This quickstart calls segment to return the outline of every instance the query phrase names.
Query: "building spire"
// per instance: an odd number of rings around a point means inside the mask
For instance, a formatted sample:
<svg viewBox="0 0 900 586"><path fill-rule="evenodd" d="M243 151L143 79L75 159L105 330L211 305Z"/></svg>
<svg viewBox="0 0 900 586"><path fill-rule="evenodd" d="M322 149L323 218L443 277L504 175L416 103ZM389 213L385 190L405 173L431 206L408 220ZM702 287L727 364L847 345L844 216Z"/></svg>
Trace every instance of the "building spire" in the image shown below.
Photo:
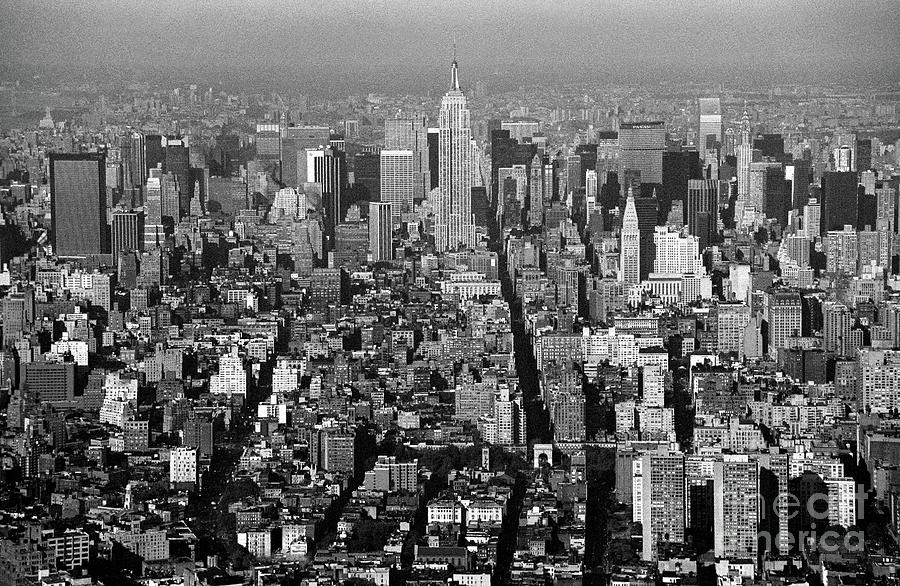
<svg viewBox="0 0 900 586"><path fill-rule="evenodd" d="M450 86L451 90L459 91L460 90L458 74L458 65L456 55L456 42L454 34L453 49L453 57L451 67L451 82Z"/></svg>

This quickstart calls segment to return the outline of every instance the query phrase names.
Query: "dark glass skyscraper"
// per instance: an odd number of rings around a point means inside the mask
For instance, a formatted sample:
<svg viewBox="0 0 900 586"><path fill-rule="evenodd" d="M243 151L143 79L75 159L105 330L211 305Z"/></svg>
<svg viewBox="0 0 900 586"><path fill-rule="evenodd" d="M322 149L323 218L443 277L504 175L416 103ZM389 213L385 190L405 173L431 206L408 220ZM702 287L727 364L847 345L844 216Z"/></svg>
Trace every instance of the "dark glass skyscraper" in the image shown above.
<svg viewBox="0 0 900 586"><path fill-rule="evenodd" d="M160 135L147 135L144 140L144 146L145 152L144 161L146 165L146 172L144 176L146 178L149 174L150 169L156 168L160 165L165 165L166 154L163 145L163 137Z"/></svg>
<svg viewBox="0 0 900 586"><path fill-rule="evenodd" d="M620 149L619 170L620 182L626 170L639 171L641 184L662 184L662 163L663 153L666 148L666 130L664 122L644 122L642 123L624 123L620 125L619 134L619 145Z"/></svg>
<svg viewBox="0 0 900 586"><path fill-rule="evenodd" d="M822 178L822 204L821 227L822 233L832 230L841 230L845 224L855 225L857 220L858 205L857 190L858 181L856 172L826 172Z"/></svg>
<svg viewBox="0 0 900 586"><path fill-rule="evenodd" d="M179 195L179 211L181 217L189 214L190 202L193 186L190 180L190 163L189 148L182 139L168 139L165 149L165 156L164 171L173 174L177 182L177 188ZM176 222L181 218L175 218Z"/></svg>
<svg viewBox="0 0 900 586"><path fill-rule="evenodd" d="M99 154L69 154L55 153L50 155L50 172L52 227L52 240L55 253L61 257L79 257L110 253L109 229L106 219L105 155Z"/></svg>

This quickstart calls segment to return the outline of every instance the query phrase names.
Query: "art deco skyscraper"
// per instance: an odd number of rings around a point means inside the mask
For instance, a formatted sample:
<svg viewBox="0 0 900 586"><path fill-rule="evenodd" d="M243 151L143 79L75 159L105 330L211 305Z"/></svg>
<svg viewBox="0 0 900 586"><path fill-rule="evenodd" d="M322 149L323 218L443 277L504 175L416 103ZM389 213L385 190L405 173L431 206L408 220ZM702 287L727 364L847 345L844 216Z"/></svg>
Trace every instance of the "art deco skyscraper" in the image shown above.
<svg viewBox="0 0 900 586"><path fill-rule="evenodd" d="M750 134L750 122L748 113L745 110L742 117L741 124L740 142L737 147L737 186L738 190L736 203L735 220L739 225L743 218L744 209L746 206L750 188L750 164L752 160L752 142Z"/></svg>
<svg viewBox="0 0 900 586"><path fill-rule="evenodd" d="M442 99L439 117L438 167L439 179L438 183L439 195L434 228L436 251L441 252L457 249L461 245L474 248L475 242L474 217L471 210L472 152L470 113L467 107L467 100L459 85L457 61L454 57L451 68L451 87Z"/></svg>
<svg viewBox="0 0 900 586"><path fill-rule="evenodd" d="M640 283L640 232L638 222L638 217L633 193L629 192L622 222L620 252L619 280L628 285L634 285Z"/></svg>

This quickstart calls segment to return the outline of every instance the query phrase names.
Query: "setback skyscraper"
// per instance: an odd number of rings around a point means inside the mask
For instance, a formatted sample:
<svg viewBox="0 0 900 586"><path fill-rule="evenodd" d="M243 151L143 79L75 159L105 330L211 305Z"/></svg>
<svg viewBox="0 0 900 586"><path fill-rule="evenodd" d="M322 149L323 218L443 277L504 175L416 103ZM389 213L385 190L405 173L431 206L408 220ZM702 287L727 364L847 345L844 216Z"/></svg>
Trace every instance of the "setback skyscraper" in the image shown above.
<svg viewBox="0 0 900 586"><path fill-rule="evenodd" d="M461 245L469 249L475 245L475 233L474 218L471 211L472 153L472 142L470 123L470 113L467 107L467 100L459 85L457 61L454 57L451 68L451 87L442 99L439 118L438 164L439 168L439 191L434 228L436 251L441 252L455 250Z"/></svg>

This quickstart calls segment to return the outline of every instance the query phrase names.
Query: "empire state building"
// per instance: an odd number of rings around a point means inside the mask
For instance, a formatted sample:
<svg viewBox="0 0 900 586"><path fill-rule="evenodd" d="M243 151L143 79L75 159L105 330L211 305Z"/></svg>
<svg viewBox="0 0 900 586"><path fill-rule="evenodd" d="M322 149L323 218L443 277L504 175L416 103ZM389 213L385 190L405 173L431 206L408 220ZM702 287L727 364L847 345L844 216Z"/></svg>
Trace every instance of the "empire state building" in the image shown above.
<svg viewBox="0 0 900 586"><path fill-rule="evenodd" d="M475 244L475 228L471 205L473 150L470 123L470 113L467 107L467 100L459 85L457 61L454 57L451 68L451 87L442 99L439 118L438 163L438 182L439 196L434 227L436 251L441 252L456 250L461 246L472 249Z"/></svg>

